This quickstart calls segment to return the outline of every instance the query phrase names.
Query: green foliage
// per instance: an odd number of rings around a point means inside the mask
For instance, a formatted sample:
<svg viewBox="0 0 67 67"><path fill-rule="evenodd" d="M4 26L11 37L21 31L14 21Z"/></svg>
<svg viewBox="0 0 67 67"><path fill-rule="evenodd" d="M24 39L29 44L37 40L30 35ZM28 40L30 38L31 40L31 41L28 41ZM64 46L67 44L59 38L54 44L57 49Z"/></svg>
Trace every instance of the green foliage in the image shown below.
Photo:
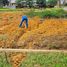
<svg viewBox="0 0 67 67"><path fill-rule="evenodd" d="M30 8L33 7L33 0L26 0L27 4L27 6L28 4Z"/></svg>
<svg viewBox="0 0 67 67"><path fill-rule="evenodd" d="M9 4L9 1L7 0L3 0L3 4L4 6Z"/></svg>
<svg viewBox="0 0 67 67"><path fill-rule="evenodd" d="M55 6L57 4L57 0L48 0L47 2L47 6Z"/></svg>
<svg viewBox="0 0 67 67"><path fill-rule="evenodd" d="M0 7L2 7L9 4L8 0L0 0Z"/></svg>
<svg viewBox="0 0 67 67"><path fill-rule="evenodd" d="M23 7L24 5L25 4L21 2L26 0L16 0L16 3L18 7Z"/></svg>
<svg viewBox="0 0 67 67"><path fill-rule="evenodd" d="M16 0L16 2L18 6L21 5L21 7L25 5L27 6L27 5L31 8L33 5L33 0L20 0ZM25 3L23 2L25 1Z"/></svg>
<svg viewBox="0 0 67 67"><path fill-rule="evenodd" d="M58 18L63 17L64 12L65 13L63 9L47 9L43 12L42 17L50 17L48 18L53 17Z"/></svg>
<svg viewBox="0 0 67 67"><path fill-rule="evenodd" d="M18 4L22 1L26 1L27 4L25 5L28 5L30 8L34 6L33 5L34 1L32 0L16 0L17 5ZM35 3L37 3L39 7L43 7L46 6L46 0L36 0L37 2Z"/></svg>
<svg viewBox="0 0 67 67"><path fill-rule="evenodd" d="M38 16L42 18L46 18L46 17L50 18L55 17L53 18L58 18L67 17L67 16L63 16L67 14L67 11L66 13L63 9L59 8L53 8L51 9L46 9L43 11L39 12L35 12L34 10L27 13L27 15L31 17L36 16Z"/></svg>
<svg viewBox="0 0 67 67"><path fill-rule="evenodd" d="M26 60L22 62L20 67L67 67L67 54L61 53L28 53Z"/></svg>
<svg viewBox="0 0 67 67"><path fill-rule="evenodd" d="M17 4L21 2L22 1L24 0L16 0L16 2Z"/></svg>
<svg viewBox="0 0 67 67"><path fill-rule="evenodd" d="M9 64L6 60L5 53L3 52L1 53L0 51L0 67L12 67L11 64Z"/></svg>
<svg viewBox="0 0 67 67"><path fill-rule="evenodd" d="M37 0L37 3L39 7L45 7L46 5L46 0Z"/></svg>

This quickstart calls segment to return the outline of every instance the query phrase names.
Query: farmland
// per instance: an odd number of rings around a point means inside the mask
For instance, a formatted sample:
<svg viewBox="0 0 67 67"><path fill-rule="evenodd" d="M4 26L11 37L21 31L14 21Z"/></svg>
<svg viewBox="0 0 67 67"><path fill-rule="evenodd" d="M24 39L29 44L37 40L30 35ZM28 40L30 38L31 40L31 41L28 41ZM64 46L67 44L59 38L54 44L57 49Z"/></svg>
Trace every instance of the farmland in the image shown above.
<svg viewBox="0 0 67 67"><path fill-rule="evenodd" d="M65 0L63 0L63 4L61 4L61 0L30 0L0 0L0 67L67 67L67 10L65 6L67 5ZM29 22L29 26L27 29L24 22L22 26L20 29L19 25L21 21L21 19L23 15L24 15L28 16ZM12 2L13 1L15 2ZM22 7L24 8L21 8Z"/></svg>
<svg viewBox="0 0 67 67"><path fill-rule="evenodd" d="M49 50L53 49L60 50L67 50L67 19L65 18L40 18L39 16L35 16L30 18L31 17L27 17L29 18L29 26L27 30L24 23L23 25L20 29L19 26L19 25L21 21L21 17L26 14L21 11L10 11L6 12L0 12L0 48L11 48L16 49L14 48L19 49L40 49ZM29 53L23 52L23 53L5 52L0 52L0 67L67 67L67 53L56 53L58 52L52 53L53 52L47 53L49 52L43 53Z"/></svg>
<svg viewBox="0 0 67 67"><path fill-rule="evenodd" d="M42 19L37 16L36 16L32 18L29 17L29 28L27 29L25 28L25 24L23 24L23 25L20 29L19 27L19 23L20 25L21 18L24 14L23 12L19 11L20 12L16 11L18 12L3 12L5 13L1 12L0 15L0 47L3 48L26 48L31 49L29 48L36 49L65 49L66 51L67 47L67 19L57 18L59 19L55 18L51 18L51 19L46 18Z"/></svg>

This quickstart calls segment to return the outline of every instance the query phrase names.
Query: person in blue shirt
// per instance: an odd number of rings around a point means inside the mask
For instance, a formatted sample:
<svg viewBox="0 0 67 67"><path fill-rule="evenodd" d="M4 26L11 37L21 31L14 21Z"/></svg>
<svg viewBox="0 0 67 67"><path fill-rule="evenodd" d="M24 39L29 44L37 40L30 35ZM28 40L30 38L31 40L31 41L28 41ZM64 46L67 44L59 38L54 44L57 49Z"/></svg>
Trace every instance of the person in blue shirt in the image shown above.
<svg viewBox="0 0 67 67"><path fill-rule="evenodd" d="M26 16L22 16L22 19L20 24L19 27L22 27L23 22L26 21L26 28L28 28L28 17Z"/></svg>

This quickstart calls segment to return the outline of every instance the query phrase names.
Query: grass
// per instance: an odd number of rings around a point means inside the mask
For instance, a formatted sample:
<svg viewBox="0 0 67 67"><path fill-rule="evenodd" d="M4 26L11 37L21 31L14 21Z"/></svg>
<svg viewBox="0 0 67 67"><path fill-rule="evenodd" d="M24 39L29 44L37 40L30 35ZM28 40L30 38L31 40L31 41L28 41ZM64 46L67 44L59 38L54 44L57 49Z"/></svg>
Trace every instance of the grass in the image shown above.
<svg viewBox="0 0 67 67"><path fill-rule="evenodd" d="M0 8L0 12L3 11L23 11L23 9L18 9L6 8Z"/></svg>
<svg viewBox="0 0 67 67"><path fill-rule="evenodd" d="M27 53L27 56L24 61L23 60L21 64L20 62L20 67L67 67L67 54L63 53L49 53L45 52L47 53ZM12 67L12 65L6 61L5 54L4 52L0 52L0 67Z"/></svg>
<svg viewBox="0 0 67 67"><path fill-rule="evenodd" d="M20 67L67 67L67 54L61 53L29 53L27 56L26 60L22 62Z"/></svg>
<svg viewBox="0 0 67 67"><path fill-rule="evenodd" d="M25 11L23 12L27 11L27 12L33 9L34 8L28 9L30 8L18 8L14 9L10 8L0 8L0 12L5 11L3 12L10 11Z"/></svg>
<svg viewBox="0 0 67 67"><path fill-rule="evenodd" d="M12 67L11 64L8 63L6 59L5 53L4 52L0 52L0 67Z"/></svg>

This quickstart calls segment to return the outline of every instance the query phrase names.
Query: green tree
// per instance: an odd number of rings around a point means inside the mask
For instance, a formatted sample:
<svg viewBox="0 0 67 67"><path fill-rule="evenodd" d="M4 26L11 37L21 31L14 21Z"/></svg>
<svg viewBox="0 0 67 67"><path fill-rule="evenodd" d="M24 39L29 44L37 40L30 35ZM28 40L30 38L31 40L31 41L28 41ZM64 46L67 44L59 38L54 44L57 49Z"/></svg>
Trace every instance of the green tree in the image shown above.
<svg viewBox="0 0 67 67"><path fill-rule="evenodd" d="M25 7L26 5L26 0L16 0L17 7Z"/></svg>
<svg viewBox="0 0 67 67"><path fill-rule="evenodd" d="M27 4L30 8L33 7L33 0L26 0Z"/></svg>
<svg viewBox="0 0 67 67"><path fill-rule="evenodd" d="M27 7L27 4L30 8L33 7L33 0L16 0L17 5L22 5L20 6L26 5Z"/></svg>
<svg viewBox="0 0 67 67"><path fill-rule="evenodd" d="M46 0L37 0L37 3L39 7L45 7L46 5Z"/></svg>
<svg viewBox="0 0 67 67"><path fill-rule="evenodd" d="M3 4L4 6L9 4L9 1L7 0L3 0Z"/></svg>
<svg viewBox="0 0 67 67"><path fill-rule="evenodd" d="M53 7L57 4L57 0L47 0L47 6Z"/></svg>
<svg viewBox="0 0 67 67"><path fill-rule="evenodd" d="M0 7L2 7L9 4L9 1L7 0L0 0Z"/></svg>
<svg viewBox="0 0 67 67"><path fill-rule="evenodd" d="M21 2L22 1L24 0L16 0L16 2L17 4Z"/></svg>

